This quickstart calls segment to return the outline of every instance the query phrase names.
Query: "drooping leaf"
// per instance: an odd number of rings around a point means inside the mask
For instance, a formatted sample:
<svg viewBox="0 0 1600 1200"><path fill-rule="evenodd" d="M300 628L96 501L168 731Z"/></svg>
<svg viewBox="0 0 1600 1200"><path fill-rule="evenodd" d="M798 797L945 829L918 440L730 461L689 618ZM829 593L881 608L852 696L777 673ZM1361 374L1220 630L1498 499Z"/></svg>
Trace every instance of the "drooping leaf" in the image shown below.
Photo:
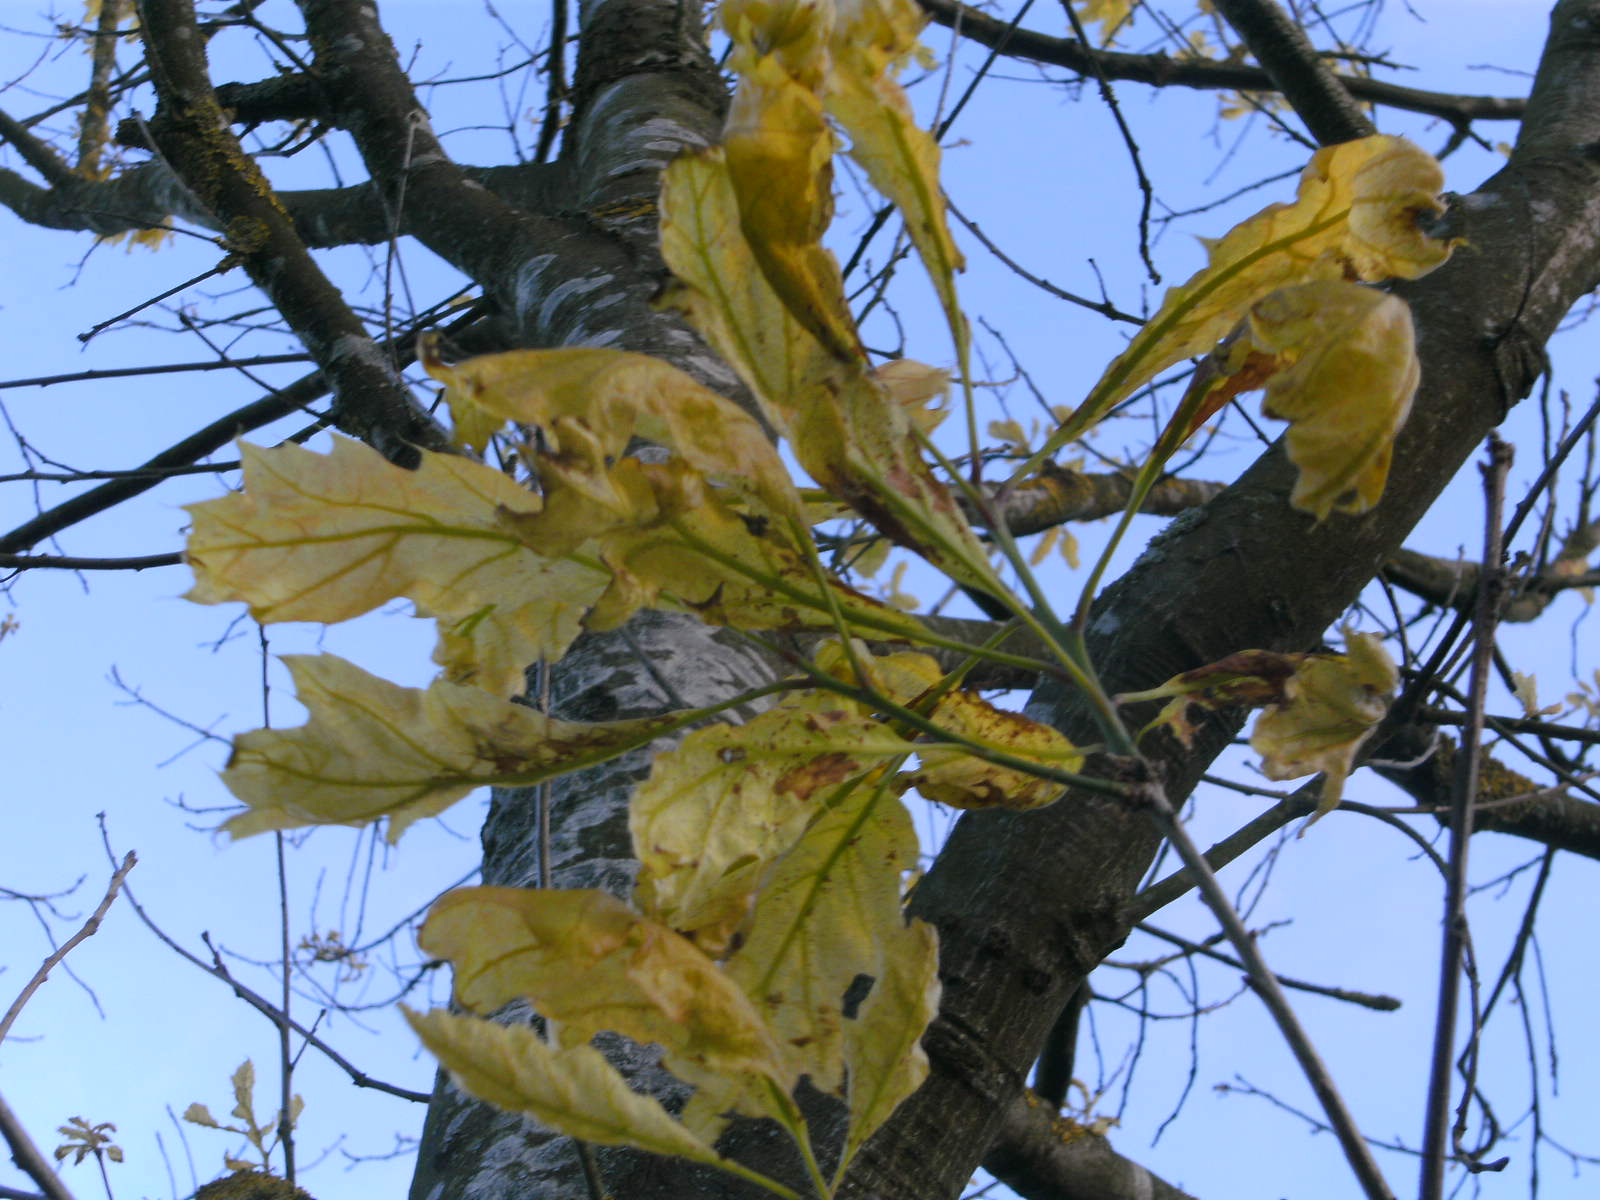
<svg viewBox="0 0 1600 1200"><path fill-rule="evenodd" d="M845 300L839 262L820 241L833 216L831 163L835 148L818 93L797 80L773 56L746 57L721 143L744 237L763 276L787 309L831 355L845 362L862 361L866 355Z"/></svg>
<svg viewBox="0 0 1600 1200"><path fill-rule="evenodd" d="M663 1046L666 1067L696 1086L717 1079L758 1077L768 1088L756 1094L757 1115L775 1115L767 1104L774 1089L785 1095L798 1078L786 1072L776 1041L743 991L702 951L666 926L638 915L611 894L597 890L539 890L477 886L449 892L434 904L418 940L425 951L454 964L456 998L467 1009L487 1014L513 998L527 998L541 1014L557 1022L569 1044L584 1043L604 1029Z"/></svg>
<svg viewBox="0 0 1600 1200"><path fill-rule="evenodd" d="M1375 635L1347 632L1345 655L1310 655L1287 683L1284 702L1271 704L1257 720L1250 744L1263 758L1263 771L1270 779L1283 780L1323 771L1325 778L1316 818L1337 807L1356 755L1384 716L1399 679L1395 665Z"/></svg>
<svg viewBox="0 0 1600 1200"><path fill-rule="evenodd" d="M538 512L540 500L497 471L457 456L424 453L417 471L402 470L359 443L335 435L331 454L323 455L290 444L271 450L241 444L245 490L188 507L193 524L185 553L197 580L187 598L204 604L244 600L257 620L338 622L370 611L398 597L412 600L420 615L437 618L441 638L434 654L450 678L505 697L522 690L525 666L543 656L558 659L579 632L582 615L606 587L606 575L591 564L535 556L496 514Z"/></svg>
<svg viewBox="0 0 1600 1200"><path fill-rule="evenodd" d="M912 0L838 0L830 47L832 67L824 83L824 104L851 138L850 156L862 167L875 188L895 204L929 274L958 348L965 345L968 334L955 288L955 274L964 268L964 260L950 233L939 178L940 149L932 133L918 125L905 92L894 77L901 65L919 50L917 36L928 18Z"/></svg>
<svg viewBox="0 0 1600 1200"><path fill-rule="evenodd" d="M960 581L997 595L1004 589L961 511L924 461L912 413L886 392L896 381L876 379L861 356L844 357L818 340L814 331L773 289L739 223L735 190L724 154L715 150L678 160L668 171L663 198L663 252L680 283L666 295L668 302L682 309L754 390L770 423L789 439L803 468L830 494L847 503L893 541L918 552Z"/></svg>
<svg viewBox="0 0 1600 1200"><path fill-rule="evenodd" d="M723 149L716 147L678 157L664 173L661 200L662 256L678 281L664 291L661 302L682 311L725 361L733 366L761 403L770 420L776 422L788 398L810 396L835 375L837 363L780 299L757 264L741 227L738 205Z"/></svg>
<svg viewBox="0 0 1600 1200"><path fill-rule="evenodd" d="M558 1132L600 1145L627 1145L651 1152L717 1165L722 1161L712 1148L672 1118L655 1098L635 1092L597 1050L582 1043L555 1050L527 1025L505 1026L480 1018L455 1015L441 1009L421 1014L402 1006L406 1019L427 1047L467 1093L504 1110L525 1113Z"/></svg>
<svg viewBox="0 0 1600 1200"><path fill-rule="evenodd" d="M926 1078L930 1066L920 1040L939 1010L940 986L937 974L937 937L931 925L915 921L885 938L880 971L856 1018L844 1024L844 1046L848 1077L850 1119L845 1147L838 1170L840 1177L862 1144Z"/></svg>
<svg viewBox="0 0 1600 1200"><path fill-rule="evenodd" d="M1160 309L1108 367L1089 397L1040 453L1053 450L1097 421L1105 412L1174 363L1209 352L1259 299L1281 288L1319 280L1353 279L1366 282L1420 277L1447 259L1456 240L1431 237L1418 220L1442 212L1443 173L1432 157L1401 137L1376 135L1318 150L1303 172L1295 202L1272 204L1209 245L1209 264L1186 282L1169 290Z"/></svg>
<svg viewBox="0 0 1600 1200"><path fill-rule="evenodd" d="M1289 654L1250 649L1177 676L1155 689L1117 696L1119 704L1176 696L1144 732L1164 725L1188 746L1196 728L1190 711L1202 713L1240 704L1265 707L1251 736L1251 745L1263 758L1263 773L1277 781L1319 772L1327 774L1316 816L1336 808L1358 751L1382 719L1398 682L1398 671L1377 636L1345 630L1346 653Z"/></svg>
<svg viewBox="0 0 1600 1200"><path fill-rule="evenodd" d="M590 725L564 722L473 688L438 679L426 690L401 687L332 655L284 656L295 683L297 697L310 713L308 723L297 728L256 730L237 737L222 782L250 808L222 825L233 837L316 824L363 825L387 816L391 843L415 820L439 813L478 786L512 776L525 783L609 758L650 741L675 720L673 715Z"/></svg>
<svg viewBox="0 0 1600 1200"><path fill-rule="evenodd" d="M788 852L823 809L827 796L844 782L859 778L884 761L910 752L911 746L877 721L851 710L828 693L808 693L739 725L714 725L690 734L678 748L659 756L631 802L630 823L636 857L642 862L635 897L643 912L691 937L707 954L721 955L749 914L771 864Z"/></svg>
<svg viewBox="0 0 1600 1200"><path fill-rule="evenodd" d="M1375 506L1384 491L1395 438L1409 413L1420 376L1409 306L1398 297L1340 281L1322 281L1276 291L1254 306L1250 316L1251 344L1285 365L1268 379L1262 412L1290 422L1285 448L1299 473L1290 503L1322 520L1333 511L1359 514Z"/></svg>

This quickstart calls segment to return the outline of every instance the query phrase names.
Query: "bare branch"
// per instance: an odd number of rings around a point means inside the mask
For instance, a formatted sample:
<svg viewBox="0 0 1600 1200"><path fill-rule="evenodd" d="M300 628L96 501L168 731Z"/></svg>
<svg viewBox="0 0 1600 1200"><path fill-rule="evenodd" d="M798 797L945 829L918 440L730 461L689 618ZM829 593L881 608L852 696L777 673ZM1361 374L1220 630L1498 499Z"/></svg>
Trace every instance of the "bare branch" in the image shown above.
<svg viewBox="0 0 1600 1200"><path fill-rule="evenodd" d="M1162 87L1179 86L1203 90L1274 91L1276 86L1262 68L1202 60L1177 60L1165 54L1136 54L1088 49L1074 39L1062 39L1016 28L955 0L917 0L936 22L954 28L974 40L1010 56L1063 67L1085 76L1092 73L1091 61L1098 62L1106 77ZM1463 123L1474 120L1520 120L1526 106L1522 99L1431 92L1358 77L1337 76L1354 98Z"/></svg>
<svg viewBox="0 0 1600 1200"><path fill-rule="evenodd" d="M149 127L166 160L228 229L228 245L318 362L334 389L334 422L402 465L415 462L417 446L441 451L450 445L444 430L417 403L341 295L313 261L260 170L234 139L212 89L192 5L186 0L141 0L140 11L148 58L160 105Z"/></svg>
<svg viewBox="0 0 1600 1200"><path fill-rule="evenodd" d="M1370 135L1375 129L1346 86L1312 44L1302 28L1273 0L1215 0L1217 9L1240 36L1278 90L1299 115L1319 144L1328 145Z"/></svg>
<svg viewBox="0 0 1600 1200"><path fill-rule="evenodd" d="M91 557L0 554L0 570L56 569L75 570L127 570L138 571L154 567L177 565L183 563L183 555L177 551L171 553L126 557Z"/></svg>
<svg viewBox="0 0 1600 1200"><path fill-rule="evenodd" d="M101 902L79 930L48 955L18 995L0 1021L0 1042L4 1039L26 1003L48 977L51 970L57 965L79 944L96 933L120 890L127 875L137 863L136 853L130 851L113 874Z"/></svg>
<svg viewBox="0 0 1600 1200"><path fill-rule="evenodd" d="M13 1161L39 1186L46 1200L74 1200L74 1196L51 1167L43 1154L33 1142L19 1120L0 1095L0 1131L10 1148Z"/></svg>

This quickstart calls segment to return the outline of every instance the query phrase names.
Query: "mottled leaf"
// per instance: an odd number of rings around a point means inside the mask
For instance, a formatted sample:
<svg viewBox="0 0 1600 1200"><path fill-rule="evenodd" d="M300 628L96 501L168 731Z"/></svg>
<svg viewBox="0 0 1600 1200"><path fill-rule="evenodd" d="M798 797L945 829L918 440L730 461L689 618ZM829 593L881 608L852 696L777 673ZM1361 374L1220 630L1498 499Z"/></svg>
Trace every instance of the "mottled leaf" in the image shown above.
<svg viewBox="0 0 1600 1200"><path fill-rule="evenodd" d="M838 786L911 749L908 743L868 716L856 713L828 693L809 693L738 725L717 724L690 734L678 748L659 756L634 798L629 812L635 852L641 863L635 898L644 912L692 938L706 953L721 955L749 915L764 878L775 860L789 852Z"/></svg>

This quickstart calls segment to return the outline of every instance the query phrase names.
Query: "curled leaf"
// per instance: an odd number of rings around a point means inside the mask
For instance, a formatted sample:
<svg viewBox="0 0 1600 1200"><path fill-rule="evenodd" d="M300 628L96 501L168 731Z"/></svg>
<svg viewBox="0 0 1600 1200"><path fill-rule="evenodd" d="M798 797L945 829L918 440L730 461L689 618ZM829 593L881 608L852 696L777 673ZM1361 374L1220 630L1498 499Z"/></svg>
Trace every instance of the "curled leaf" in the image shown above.
<svg viewBox="0 0 1600 1200"><path fill-rule="evenodd" d="M1240 704L1265 708L1251 736L1251 745L1263 758L1263 773L1277 781L1319 772L1326 774L1317 817L1336 807L1358 751L1382 719L1398 682L1398 670L1377 636L1345 630L1346 653L1291 654L1260 650L1239 651L1217 662L1173 677L1158 688L1117 696L1118 704L1175 697L1145 731L1165 727L1188 746L1197 728L1192 716Z"/></svg>
<svg viewBox="0 0 1600 1200"><path fill-rule="evenodd" d="M1360 749L1387 711L1389 701L1398 683L1398 671L1376 635L1347 632L1345 655L1309 655L1286 685L1284 699L1269 706L1261 715L1251 736L1251 747L1263 756L1263 772L1271 779L1284 780L1318 772L1326 774L1316 814L1318 818L1338 805L1345 780Z"/></svg>
<svg viewBox="0 0 1600 1200"><path fill-rule="evenodd" d="M1347 279L1366 282L1419 277L1445 262L1457 241L1427 234L1421 222L1442 211L1443 174L1433 157L1401 137L1377 135L1319 149L1303 172L1295 202L1272 204L1208 245L1209 264L1184 283L1169 289L1159 310L1105 371L1086 401L1045 449L1053 449L1099 420L1105 412L1174 363L1210 352L1258 300L1281 288L1313 281Z"/></svg>

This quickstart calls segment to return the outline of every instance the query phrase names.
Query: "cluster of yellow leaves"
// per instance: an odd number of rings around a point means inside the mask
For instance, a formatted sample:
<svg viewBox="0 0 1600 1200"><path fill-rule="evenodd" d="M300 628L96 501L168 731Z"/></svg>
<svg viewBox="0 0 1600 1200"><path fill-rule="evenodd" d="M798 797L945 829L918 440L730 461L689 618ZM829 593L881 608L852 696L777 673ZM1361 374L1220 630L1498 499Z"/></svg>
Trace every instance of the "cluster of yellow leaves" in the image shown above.
<svg viewBox="0 0 1600 1200"><path fill-rule="evenodd" d="M970 803L1039 804L1054 797L1056 786L916 737L871 709L903 701L971 739L1037 762L1069 769L1082 758L1059 734L994 710L974 695L948 690L933 660L914 653L851 656L835 644L818 664L841 675L861 664L875 700L801 691L742 726L711 725L659 756L632 804L631 826L640 870L631 907L606 892L473 888L453 892L434 907L421 938L424 949L455 964L457 1001L472 1013L489 1014L516 998L526 1000L551 1023L552 1037L440 1012L411 1018L421 1037L469 1091L576 1136L724 1164L710 1148L731 1114L771 1117L802 1139L805 1130L791 1095L799 1079L848 1099L851 1114L840 1172L866 1138L927 1073L918 1041L938 1004L933 931L901 916L903 878L915 867L918 846L909 816L893 794L911 785ZM666 1066L697 1089L680 1122L671 1120L652 1099L634 1094L586 1042L603 1029L662 1046ZM874 982L856 1014L846 1017L845 993L863 976ZM893 774L914 754L919 766Z"/></svg>
<svg viewBox="0 0 1600 1200"><path fill-rule="evenodd" d="M850 152L875 186L897 205L941 300L961 360L966 359L967 329L955 296L954 276L963 264L948 229L938 179L938 146L916 123L894 73L917 49L915 37L925 19L911 0L741 0L721 6L720 19L736 47L730 63L741 75L723 144L676 161L664 175L661 248L677 282L666 294L746 381L770 425L785 436L811 478L896 543L916 550L957 580L999 595L1002 590L982 546L921 455L914 394L916 367L872 372L846 304L837 262L819 241L832 216L833 119L851 137Z"/></svg>
<svg viewBox="0 0 1600 1200"><path fill-rule="evenodd" d="M804 691L741 726L711 725L657 758L632 804L631 825L640 870L631 907L605 892L478 888L458 890L437 903L421 936L424 949L455 964L457 1000L470 1011L487 1015L514 999L525 999L552 1024L548 1044L528 1031L441 1013L411 1018L421 1037L469 1091L576 1136L676 1154L738 1170L711 1150L730 1114L773 1118L805 1146L809 1140L792 1094L801 1077L849 1101L850 1120L839 1174L866 1138L924 1078L928 1065L917 1043L937 1007L936 952L932 929L901 916L903 878L915 867L918 841L887 773L920 747L861 705L825 692ZM613 1069L584 1044L603 1029L662 1046L665 1065L697 1090L678 1122L652 1099L631 1093ZM863 976L874 981L865 1001L847 1018L845 994Z"/></svg>
<svg viewBox="0 0 1600 1200"><path fill-rule="evenodd" d="M247 602L257 620L341 621L401 597L437 623L440 678L425 690L398 687L328 655L288 659L308 724L238 737L224 779L248 807L225 826L236 836L317 823L362 824L388 817L390 839L484 783L529 784L609 758L704 721L710 710L596 724L565 723L513 702L528 662L559 659L581 631L613 629L641 608L666 607L746 630L867 630L917 641L920 622L848 588L821 567L808 526L840 504L965 585L1004 594L986 551L922 454L949 376L911 361L871 368L822 235L831 219L835 127L868 177L898 208L941 301L966 386L967 329L953 287L961 261L945 221L935 141L915 123L895 72L914 55L922 17L912 0L729 0L720 10L740 80L723 143L672 164L661 202L663 254L677 279L662 301L681 310L747 383L767 428L783 434L829 504L803 502L760 422L667 363L598 348L511 352L448 366L426 341L420 359L445 389L459 445L481 451L507 425L536 431L516 453L538 477L538 493L465 456L430 454L410 473L341 438L330 453L244 448L245 491L192 507L193 600ZM469 1091L578 1137L689 1157L752 1177L712 1148L730 1113L777 1120L815 1163L793 1093L801 1078L849 1102L847 1139L834 1180L812 1179L829 1195L855 1152L928 1070L918 1042L938 1003L933 931L902 916L903 884L918 848L900 793L910 789L959 808L1050 804L1083 754L1058 734L956 687L931 658L838 641L820 651L813 682L742 725L703 726L656 760L630 811L639 874L631 904L603 892L464 888L435 906L421 944L454 964L460 1005L479 1015L525 999L547 1020L545 1035L445 1012L411 1016L416 1031ZM1405 306L1349 281L1422 274L1450 251L1418 230L1416 216L1437 209L1437 166L1407 142L1377 138L1318 152L1292 205L1274 205L1212 245L1210 266L1176 289L1045 450L1058 446L1176 361L1220 348L1168 431L1179 440L1232 394L1266 384L1268 411L1294 422L1289 451L1303 472L1294 501L1321 516L1374 503L1417 379ZM1186 737L1188 704L1267 704L1254 738L1272 776L1325 770L1328 807L1395 682L1382 648L1352 634L1347 655L1240 654L1139 697L1184 696L1164 719ZM637 1093L586 1043L602 1030L661 1045L666 1066L697 1089L679 1120ZM1090 0L1083 13L1110 30L1128 17L1126 2ZM849 1017L845 994L863 977L873 983ZM636 439L663 453L630 457Z"/></svg>
<svg viewBox="0 0 1600 1200"><path fill-rule="evenodd" d="M1188 746L1196 729L1192 716L1239 704L1265 707L1251 736L1251 747L1262 756L1262 770L1269 779L1284 780L1321 772L1325 776L1316 818L1337 807L1358 751L1383 718L1398 683L1398 670L1378 637L1346 629L1346 653L1287 654L1260 650L1239 651L1211 664L1180 674L1155 689L1118 696L1120 704L1173 697L1147 729L1166 728Z"/></svg>

